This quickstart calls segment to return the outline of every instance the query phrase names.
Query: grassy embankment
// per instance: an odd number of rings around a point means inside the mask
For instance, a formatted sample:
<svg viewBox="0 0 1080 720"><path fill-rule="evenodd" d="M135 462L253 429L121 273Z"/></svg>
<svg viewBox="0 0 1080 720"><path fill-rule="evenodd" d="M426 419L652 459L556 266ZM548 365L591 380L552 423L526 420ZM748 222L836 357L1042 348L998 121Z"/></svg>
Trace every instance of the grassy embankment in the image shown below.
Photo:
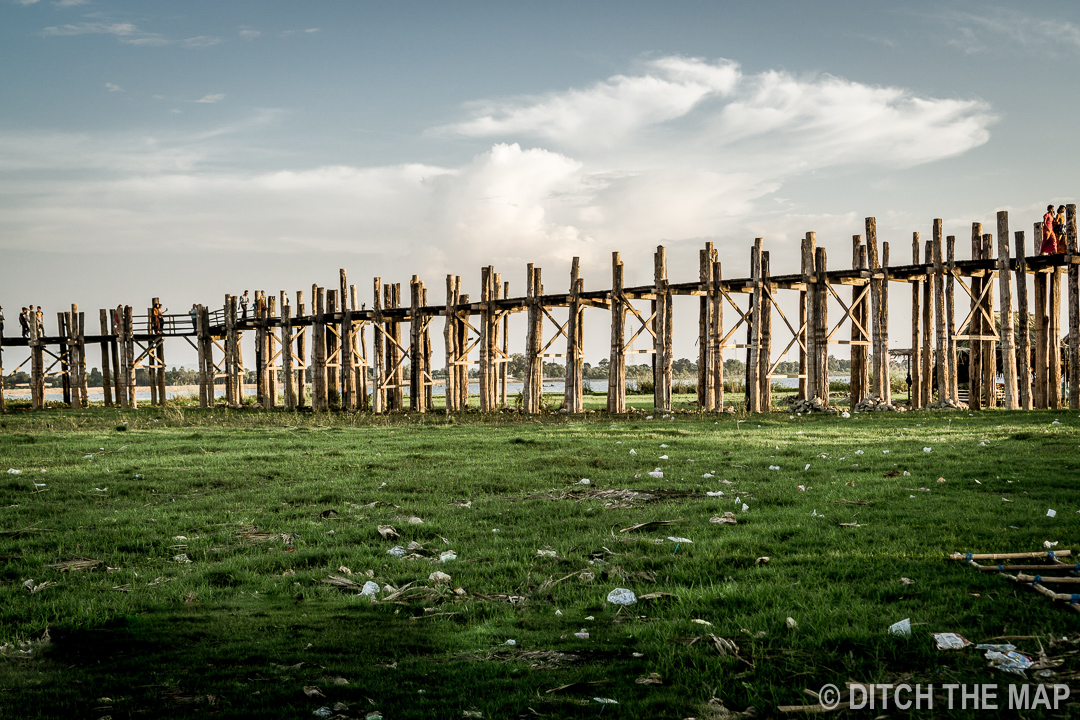
<svg viewBox="0 0 1080 720"><path fill-rule="evenodd" d="M0 662L0 717L309 717L322 706L348 718L459 717L472 710L486 717L711 717L705 703L714 697L733 710L810 702L802 691L844 681L1006 683L975 651L937 652L929 632L956 631L975 643L1007 634L1029 655L1056 638L1077 638L1078 615L1032 592L944 559L951 551L1041 551L1046 540L1079 550L1078 422L1070 412L857 414L850 417L729 416L571 417L318 415L169 409L22 412L0 418L0 471L21 470L0 480L0 643L9 643ZM386 586L373 602L326 581L331 575ZM621 610L604 599L617 586L661 595ZM910 640L887 635L887 625L910 616L915 629ZM419 542L415 558L394 558L387 550ZM681 519L676 525L620 532L631 525ZM401 538L380 538L378 525L393 525ZM65 570L64 562L93 560L92 568ZM738 525L710 523L730 510ZM428 580L435 570L452 576L444 585ZM736 644L722 653L712 635ZM1076 672L1069 657L1058 678ZM643 490L653 497L605 492ZM593 697L619 700L603 709ZM662 684L637 683L655 673Z"/></svg>

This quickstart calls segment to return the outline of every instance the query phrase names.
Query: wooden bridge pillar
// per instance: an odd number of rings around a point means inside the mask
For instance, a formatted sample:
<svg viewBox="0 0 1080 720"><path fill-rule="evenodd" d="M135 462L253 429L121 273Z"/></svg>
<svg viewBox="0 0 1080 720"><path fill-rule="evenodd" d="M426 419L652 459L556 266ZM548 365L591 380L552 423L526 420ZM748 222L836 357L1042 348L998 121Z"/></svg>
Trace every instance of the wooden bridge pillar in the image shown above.
<svg viewBox="0 0 1080 720"><path fill-rule="evenodd" d="M99 309L100 339L102 386L104 407L113 407L113 395L112 391L113 385L110 369L109 344L108 337L112 334L107 309Z"/></svg>
<svg viewBox="0 0 1080 720"><path fill-rule="evenodd" d="M324 288L313 284L312 291L313 310L314 314L312 329L311 356L312 380L311 407L315 412L324 412L329 409L328 398L327 367L326 293Z"/></svg>
<svg viewBox="0 0 1080 720"><path fill-rule="evenodd" d="M610 294L611 324L611 338L609 352L607 411L611 413L626 413L625 321L627 311L625 297L623 293L624 281L624 269L619 252L612 252L612 288Z"/></svg>
<svg viewBox="0 0 1080 720"><path fill-rule="evenodd" d="M815 258L813 267L814 277L813 308L810 314L812 321L811 328L814 342L810 345L815 356L813 364L816 374L812 381L815 392L825 406L829 406L829 384L828 351L829 346L827 304L829 293L827 271L827 255L824 248L818 247L815 250Z"/></svg>
<svg viewBox="0 0 1080 720"><path fill-rule="evenodd" d="M449 273L446 277L446 306L444 331L443 335L446 361L446 368L444 390L445 396L445 411L449 413L457 410L457 364L459 360L457 342L457 312L458 296L460 288L460 279Z"/></svg>
<svg viewBox="0 0 1080 720"><path fill-rule="evenodd" d="M1070 410L1080 409L1080 268L1077 264L1077 229L1076 204L1069 204L1066 208L1066 240L1068 271L1068 401Z"/></svg>
<svg viewBox="0 0 1080 720"><path fill-rule="evenodd" d="M998 211L997 216L997 234L998 256L997 267L1001 308L1000 321L1001 328L1000 333L1004 383L1005 407L1009 410L1016 410L1019 406L1017 399L1018 390L1017 385L1016 355L1014 347L1010 266L1008 211Z"/></svg>
<svg viewBox="0 0 1080 720"><path fill-rule="evenodd" d="M411 280L410 287L411 310L410 315L410 354L411 358L410 379L410 410L424 414L428 410L429 364L430 359L425 347L425 337L428 319L420 313L425 301L425 288L418 276L414 275Z"/></svg>
<svg viewBox="0 0 1080 720"><path fill-rule="evenodd" d="M935 326L936 386L938 394L938 402L944 402L948 397L948 392L951 385L949 374L949 364L947 360L947 347L945 317L945 305L942 219L935 219L933 226L934 305L935 309Z"/></svg>
<svg viewBox="0 0 1080 720"><path fill-rule="evenodd" d="M1026 252L1024 231L1015 231L1014 235L1016 246L1017 267L1016 271L1018 318L1016 335L1017 359L1018 401L1021 409L1032 410L1032 392L1030 336L1030 323L1028 305Z"/></svg>
<svg viewBox="0 0 1080 720"><path fill-rule="evenodd" d="M541 308L541 298L543 291L541 280L541 269L530 263L527 266L527 291L526 295L527 311L526 362L526 371L524 380L523 397L524 412L534 414L542 412L542 396L543 362L542 352L543 342L543 314Z"/></svg>
<svg viewBox="0 0 1080 720"><path fill-rule="evenodd" d="M758 394L762 412L770 412L772 405L772 382L771 374L772 364L771 360L772 344L772 323L773 287L770 283L770 253L762 250L760 262L761 299L759 307L761 317L759 327Z"/></svg>
<svg viewBox="0 0 1080 720"><path fill-rule="evenodd" d="M564 406L567 411L573 413L583 413L583 369L584 365L583 344L583 316L584 308L579 297L583 291L583 281L580 277L580 258L574 256L571 269L566 332L566 373L564 389Z"/></svg>
<svg viewBox="0 0 1080 720"><path fill-rule="evenodd" d="M1049 391L1048 395L1049 407L1053 409L1060 409L1062 405L1061 344L1062 337L1060 320L1061 314L1061 287L1062 271L1060 267L1054 266L1048 275L1049 288L1048 356L1048 381Z"/></svg>
<svg viewBox="0 0 1080 720"><path fill-rule="evenodd" d="M982 361L984 342L981 338L985 335L993 333L994 328L987 328L982 311L982 302L978 300L982 295L982 288L986 280L984 276L986 271L974 271L970 279L971 296L970 305L971 318L969 324L969 363L969 384L968 403L971 410L989 406L988 399L984 397L983 368ZM972 260L982 260L984 255L982 240L981 223L972 223L971 250Z"/></svg>
<svg viewBox="0 0 1080 720"><path fill-rule="evenodd" d="M666 250L665 246L658 246L654 258L654 278L656 311L654 321L654 407L660 411L670 411L672 403L672 350L673 344L672 295L669 289Z"/></svg>
<svg viewBox="0 0 1080 720"><path fill-rule="evenodd" d="M125 379L124 386L128 401L127 407L131 409L137 409L137 386L135 356L134 327L134 319L132 306L123 306L123 315L122 324L123 334L122 353Z"/></svg>
<svg viewBox="0 0 1080 720"><path fill-rule="evenodd" d="M697 400L699 409L714 412L717 408L717 366L718 340L715 335L715 314L717 310L717 295L715 269L718 254L712 242L707 242L704 249L699 251L699 289L702 293L699 302L698 343L699 350L698 359Z"/></svg>
<svg viewBox="0 0 1080 720"><path fill-rule="evenodd" d="M480 305L478 320L479 330L478 377L479 403L481 412L491 412L494 408L495 395L494 388L494 348L497 341L494 318L494 267L486 266L481 269L481 282Z"/></svg>
<svg viewBox="0 0 1080 720"><path fill-rule="evenodd" d="M913 409L921 408L921 393L922 379L920 371L923 349L920 342L920 313L921 286L925 281L925 276L919 276L911 279L912 290L911 319L911 346L908 360L909 368L909 406ZM918 266L920 262L921 236L919 232L913 232L912 239L912 264Z"/></svg>
<svg viewBox="0 0 1080 720"><path fill-rule="evenodd" d="M800 375L804 375L803 392L804 399L811 400L816 397L822 399L820 389L817 384L818 372L817 364L819 356L816 346L817 340L815 314L818 304L817 296L819 289L815 272L816 258L816 232L807 232L801 243L801 272L805 295L805 309L803 323L803 348Z"/></svg>
<svg viewBox="0 0 1080 720"><path fill-rule="evenodd" d="M849 403L852 410L858 403L868 399L870 391L869 366L870 352L870 319L869 278L862 284L853 286L852 295L851 315L854 320L850 325L850 388ZM867 247L863 244L861 235L852 235L853 246L852 269L867 271Z"/></svg>
<svg viewBox="0 0 1080 720"><path fill-rule="evenodd" d="M947 361L949 365L949 397L953 402L958 402L957 356L955 334L955 274L956 270L955 261L955 236L950 235L946 237L947 269L947 275L945 288L946 296L946 317Z"/></svg>

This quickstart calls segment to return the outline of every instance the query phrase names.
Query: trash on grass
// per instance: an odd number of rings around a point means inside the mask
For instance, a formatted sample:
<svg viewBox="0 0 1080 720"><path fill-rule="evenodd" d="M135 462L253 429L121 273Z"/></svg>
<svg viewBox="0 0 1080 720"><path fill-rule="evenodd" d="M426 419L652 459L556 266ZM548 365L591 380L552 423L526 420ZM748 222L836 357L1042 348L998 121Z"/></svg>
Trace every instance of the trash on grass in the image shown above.
<svg viewBox="0 0 1080 720"><path fill-rule="evenodd" d="M655 478L663 478L664 476L662 469L658 467L653 470L649 472L648 475Z"/></svg>
<svg viewBox="0 0 1080 720"><path fill-rule="evenodd" d="M1056 516L1056 510L1052 509L1048 509L1046 516L1052 518Z"/></svg>
<svg viewBox="0 0 1080 720"><path fill-rule="evenodd" d="M730 512L724 512L723 516L717 516L710 518L710 523L721 524L730 524L734 525L738 523L734 513Z"/></svg>
<svg viewBox="0 0 1080 720"><path fill-rule="evenodd" d="M678 544L685 543L693 544L693 541L687 538L672 536L668 536L667 539Z"/></svg>
<svg viewBox="0 0 1080 720"><path fill-rule="evenodd" d="M792 629L796 629L798 625L797 621L792 617L788 616L786 619L787 628Z"/></svg>
<svg viewBox="0 0 1080 720"><path fill-rule="evenodd" d="M911 637L911 627L910 618L906 618L889 626L888 631L890 634L902 637Z"/></svg>
<svg viewBox="0 0 1080 720"><path fill-rule="evenodd" d="M938 649L943 650L958 650L972 644L957 633L932 633L937 645Z"/></svg>
<svg viewBox="0 0 1080 720"><path fill-rule="evenodd" d="M377 531L383 539L395 539L400 537L400 533L391 525L377 525Z"/></svg>
<svg viewBox="0 0 1080 720"><path fill-rule="evenodd" d="M452 580L451 576L441 571L435 571L429 575L428 580L436 584L441 584L448 583Z"/></svg>
<svg viewBox="0 0 1080 720"><path fill-rule="evenodd" d="M399 545L394 547L387 551L387 554L397 557L403 557L406 555L406 551L404 547Z"/></svg>
<svg viewBox="0 0 1080 720"><path fill-rule="evenodd" d="M362 596L373 598L380 590L378 583L368 580L364 585L359 594Z"/></svg>
<svg viewBox="0 0 1080 720"><path fill-rule="evenodd" d="M637 599L633 591L625 588L616 588L609 593L607 597L607 602L618 605L631 605L636 603Z"/></svg>

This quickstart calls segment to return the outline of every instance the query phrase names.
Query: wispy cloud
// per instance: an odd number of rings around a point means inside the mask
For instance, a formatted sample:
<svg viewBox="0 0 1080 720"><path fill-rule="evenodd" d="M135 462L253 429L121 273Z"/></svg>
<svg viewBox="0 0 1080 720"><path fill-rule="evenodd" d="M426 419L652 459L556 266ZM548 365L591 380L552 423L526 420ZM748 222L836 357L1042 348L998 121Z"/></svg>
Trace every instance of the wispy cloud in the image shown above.
<svg viewBox="0 0 1080 720"><path fill-rule="evenodd" d="M211 104L218 103L227 96L223 93L217 93L215 94L208 94L197 100L193 101L194 103Z"/></svg>
<svg viewBox="0 0 1080 720"><path fill-rule="evenodd" d="M106 89L111 93L124 92L123 88L120 86L110 82L106 82L105 85Z"/></svg>
<svg viewBox="0 0 1080 720"><path fill-rule="evenodd" d="M151 46L168 44L169 41L158 34L142 31L135 24L127 22L114 22L92 21L73 24L46 27L43 31L43 35L58 37L92 34L97 35L111 35L117 37L119 41L126 44Z"/></svg>
<svg viewBox="0 0 1080 720"><path fill-rule="evenodd" d="M239 28L238 33L241 37L249 39L253 39L258 37L262 34L259 30L249 27L243 26Z"/></svg>
<svg viewBox="0 0 1080 720"><path fill-rule="evenodd" d="M26 6L30 5L35 4L40 0L12 0L13 4Z"/></svg>
<svg viewBox="0 0 1080 720"><path fill-rule="evenodd" d="M989 7L980 12L947 11L933 15L949 28L950 37L946 43L969 55L999 49L1003 46L1044 54L1054 54L1064 50L1074 52L1080 50L1080 25L1060 18L1044 18L1026 14L1011 8Z"/></svg>
<svg viewBox="0 0 1080 720"><path fill-rule="evenodd" d="M213 46L219 44L224 41L220 37L210 36L197 36L195 37L187 38L181 41L182 46L189 48L203 48Z"/></svg>
<svg viewBox="0 0 1080 720"><path fill-rule="evenodd" d="M83 5L88 4L90 0L57 0L53 3L59 7L71 7ZM37 0L34 0L35 3Z"/></svg>

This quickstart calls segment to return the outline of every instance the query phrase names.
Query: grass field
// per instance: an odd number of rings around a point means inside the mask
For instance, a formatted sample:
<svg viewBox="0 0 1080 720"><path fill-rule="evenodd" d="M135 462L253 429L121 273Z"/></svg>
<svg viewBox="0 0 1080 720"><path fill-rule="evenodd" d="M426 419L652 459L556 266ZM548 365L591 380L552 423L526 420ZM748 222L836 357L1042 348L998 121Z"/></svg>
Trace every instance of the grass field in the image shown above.
<svg viewBox="0 0 1080 720"><path fill-rule="evenodd" d="M805 692L830 683L1068 683L1080 676L1080 614L1009 581L946 559L951 552L1005 552L1080 549L1080 418L1071 412L857 414L850 416L640 415L359 415L147 408L134 412L100 409L9 414L0 418L0 717L127 718L159 717L530 718L534 717L719 718L754 707L760 716L776 716L779 706L815 703ZM957 632L975 644L1006 636L1025 654L1061 662L1026 680L990 669L980 650L938 651L930 632ZM647 597L621 609L605 600L616 587ZM910 617L912 637L889 635L889 624ZM368 580L380 586L374 599L358 595ZM677 523L623 531L655 520ZM709 521L733 512L735 525ZM379 526L391 526L398 537L381 537Z"/></svg>

